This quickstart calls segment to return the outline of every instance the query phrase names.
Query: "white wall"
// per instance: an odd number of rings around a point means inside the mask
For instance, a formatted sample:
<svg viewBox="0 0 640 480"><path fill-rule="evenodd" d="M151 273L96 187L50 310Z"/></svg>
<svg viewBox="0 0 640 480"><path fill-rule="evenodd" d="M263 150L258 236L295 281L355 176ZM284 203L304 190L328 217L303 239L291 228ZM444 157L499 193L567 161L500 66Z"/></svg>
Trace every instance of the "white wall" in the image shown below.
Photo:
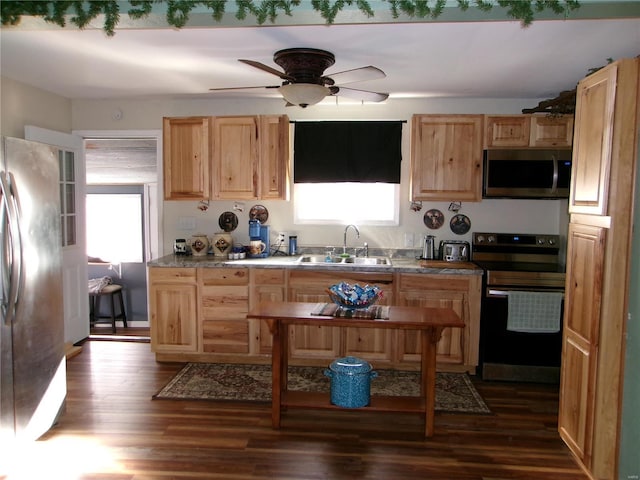
<svg viewBox="0 0 640 480"><path fill-rule="evenodd" d="M421 212L414 212L409 208L410 118L415 113L520 113L522 109L538 105L539 99L411 99L389 100L384 104L337 104L333 101L305 109L294 107L285 108L281 99L238 100L166 99L78 100L72 103L73 130L146 129L162 128L162 116L267 114L287 114L291 120L339 120L352 119L407 120L403 130L403 155L401 185L401 210L399 227L362 227L359 242L368 242L371 247L390 248L403 248L405 233L413 234L418 243L421 235L434 233L437 241L444 239L470 240L473 231L494 231L528 233L566 234L567 214L567 202L558 200L487 200L477 203L464 202L460 211L471 219L472 227L468 234L461 236L453 234L447 224L453 213L448 211L449 202L424 202ZM197 208L198 202L173 201L164 203L163 226L164 241L163 254L170 254L174 238L187 238L196 233L212 234L219 231L218 218L224 211L232 211L234 202L212 202L208 211L202 212ZM269 221L274 236L277 231L296 232L299 246L342 245L343 226L318 227L294 225L292 203L281 201L260 201L269 211ZM423 222L423 214L431 208L437 208L444 212L447 223L438 230L428 230ZM237 212L240 227L233 233L235 242L248 242L248 211L255 202L245 202L244 213ZM181 217L194 217L195 229L182 230L178 227ZM119 121L114 114L118 111L123 113Z"/></svg>
<svg viewBox="0 0 640 480"><path fill-rule="evenodd" d="M13 80L6 77L0 77L0 103L1 107L0 120L0 131L2 135L20 138L24 138L24 125L34 125L39 127L67 133L71 133L71 100L54 94Z"/></svg>

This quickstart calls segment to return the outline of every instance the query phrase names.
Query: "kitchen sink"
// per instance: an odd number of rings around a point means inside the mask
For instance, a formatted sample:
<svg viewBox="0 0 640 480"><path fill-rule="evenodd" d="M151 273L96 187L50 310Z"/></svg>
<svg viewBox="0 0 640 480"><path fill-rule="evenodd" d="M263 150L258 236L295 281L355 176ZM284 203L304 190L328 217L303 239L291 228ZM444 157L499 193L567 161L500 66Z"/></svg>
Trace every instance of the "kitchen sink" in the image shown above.
<svg viewBox="0 0 640 480"><path fill-rule="evenodd" d="M347 257L333 256L329 262L324 255L303 255L296 261L301 264L317 264L330 265L353 266L392 266L391 258L386 257L352 257L354 256Z"/></svg>

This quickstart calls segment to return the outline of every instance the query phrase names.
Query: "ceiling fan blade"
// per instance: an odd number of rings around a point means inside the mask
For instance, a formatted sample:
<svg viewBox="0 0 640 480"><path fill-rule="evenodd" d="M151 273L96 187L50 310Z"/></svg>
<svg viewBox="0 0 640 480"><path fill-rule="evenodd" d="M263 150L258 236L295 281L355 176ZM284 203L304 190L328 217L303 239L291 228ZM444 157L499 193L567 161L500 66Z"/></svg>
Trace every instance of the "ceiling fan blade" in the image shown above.
<svg viewBox="0 0 640 480"><path fill-rule="evenodd" d="M338 91L334 93L332 88L332 95L342 96L348 98L364 101L373 102L381 102L385 100L389 97L389 93L381 93L370 91L354 89L343 87L333 87L338 89Z"/></svg>
<svg viewBox="0 0 640 480"><path fill-rule="evenodd" d="M325 76L332 79L337 84L341 84L352 83L361 81L372 80L386 77L386 74L379 68L372 66L368 66L334 73Z"/></svg>
<svg viewBox="0 0 640 480"><path fill-rule="evenodd" d="M280 87L280 85L271 85L269 86L264 86L242 87L230 87L214 88L210 88L209 91L223 91L240 90L261 89L276 89Z"/></svg>
<svg viewBox="0 0 640 480"><path fill-rule="evenodd" d="M285 73L268 66L259 62L251 60L243 59L239 59L239 61L259 69L277 76L285 80L293 81L295 79Z"/></svg>

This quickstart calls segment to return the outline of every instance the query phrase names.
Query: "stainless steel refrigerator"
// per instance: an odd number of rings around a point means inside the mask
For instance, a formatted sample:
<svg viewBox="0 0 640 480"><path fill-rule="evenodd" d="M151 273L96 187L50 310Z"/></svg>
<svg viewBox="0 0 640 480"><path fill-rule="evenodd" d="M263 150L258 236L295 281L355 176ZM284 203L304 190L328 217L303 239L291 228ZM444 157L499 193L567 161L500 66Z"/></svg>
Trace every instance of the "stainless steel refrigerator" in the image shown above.
<svg viewBox="0 0 640 480"><path fill-rule="evenodd" d="M1 303L0 334L0 444L17 440L35 440L51 427L62 410L66 395L66 368L64 348L64 322L63 313L61 227L60 211L59 162L57 149L46 145L2 136L0 154L0 230L1 240L0 261Z"/></svg>

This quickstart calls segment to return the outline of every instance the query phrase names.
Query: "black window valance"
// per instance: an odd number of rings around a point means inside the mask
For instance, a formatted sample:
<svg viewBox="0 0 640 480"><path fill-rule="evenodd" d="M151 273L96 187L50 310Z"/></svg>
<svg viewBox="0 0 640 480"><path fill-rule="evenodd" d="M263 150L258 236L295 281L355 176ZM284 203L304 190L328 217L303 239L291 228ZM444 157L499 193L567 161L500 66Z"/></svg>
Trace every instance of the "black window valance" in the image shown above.
<svg viewBox="0 0 640 480"><path fill-rule="evenodd" d="M335 182L386 183L400 183L402 121L319 121L317 122L299 122L295 124L294 143L294 183L331 183Z"/></svg>

